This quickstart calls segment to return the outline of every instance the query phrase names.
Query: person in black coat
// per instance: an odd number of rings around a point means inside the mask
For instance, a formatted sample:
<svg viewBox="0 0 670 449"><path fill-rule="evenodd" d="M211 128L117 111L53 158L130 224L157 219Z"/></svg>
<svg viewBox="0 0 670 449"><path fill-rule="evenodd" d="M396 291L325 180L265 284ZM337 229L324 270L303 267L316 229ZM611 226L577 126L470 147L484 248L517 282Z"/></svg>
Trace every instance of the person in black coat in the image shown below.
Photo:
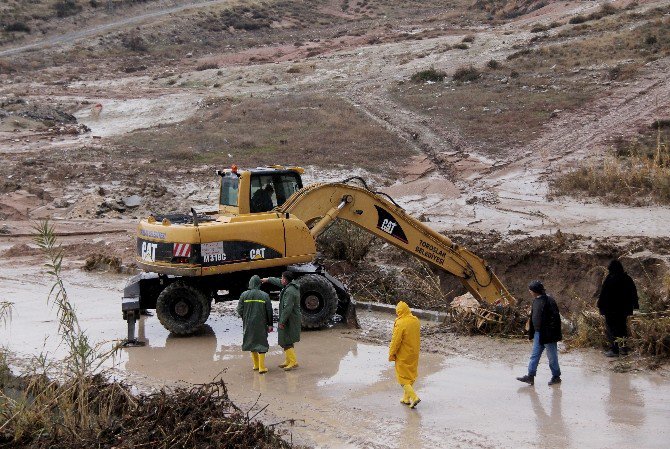
<svg viewBox="0 0 670 449"><path fill-rule="evenodd" d="M556 301L550 296L546 294L545 286L539 281L535 280L528 285L529 291L534 298L532 305L528 334L529 339L533 341L533 346L528 366L528 374L516 379L534 386L534 380L541 355L546 350L552 377L547 385L561 384L561 373L558 361L558 355L557 342L562 340L560 313Z"/></svg>
<svg viewBox="0 0 670 449"><path fill-rule="evenodd" d="M639 301L636 286L633 280L625 271L620 261L615 259L608 264L608 273L602 285L597 305L600 312L605 318L607 337L610 343L610 349L605 355L609 357L616 357L627 352L626 346L618 343L628 336L627 317L633 314L633 309L639 309Z"/></svg>

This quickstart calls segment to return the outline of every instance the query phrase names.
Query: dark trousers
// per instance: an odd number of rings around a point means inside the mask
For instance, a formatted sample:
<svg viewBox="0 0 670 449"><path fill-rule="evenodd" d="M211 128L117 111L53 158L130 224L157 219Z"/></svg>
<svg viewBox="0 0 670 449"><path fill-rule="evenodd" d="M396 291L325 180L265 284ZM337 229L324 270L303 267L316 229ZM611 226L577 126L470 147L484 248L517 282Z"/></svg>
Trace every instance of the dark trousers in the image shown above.
<svg viewBox="0 0 670 449"><path fill-rule="evenodd" d="M626 352L625 344L620 348L619 342L617 340L628 336L627 321L627 315L609 314L605 316L606 331L607 337L610 343L611 349L614 353L619 353L621 348L621 352Z"/></svg>

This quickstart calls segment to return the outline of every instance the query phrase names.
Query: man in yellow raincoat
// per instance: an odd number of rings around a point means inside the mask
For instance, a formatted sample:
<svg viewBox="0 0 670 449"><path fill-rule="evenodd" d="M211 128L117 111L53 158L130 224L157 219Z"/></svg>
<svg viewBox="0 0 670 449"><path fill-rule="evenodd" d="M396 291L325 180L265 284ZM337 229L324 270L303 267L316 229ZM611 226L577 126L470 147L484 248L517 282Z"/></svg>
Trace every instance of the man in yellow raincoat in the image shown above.
<svg viewBox="0 0 670 449"><path fill-rule="evenodd" d="M392 338L389 349L389 361L395 362L396 377L399 383L403 388L404 392L401 402L413 408L415 408L421 400L416 394L412 387L418 375L418 366L420 347L420 323L418 318L412 314L408 306L405 302L401 301L396 306L397 319L395 320Z"/></svg>

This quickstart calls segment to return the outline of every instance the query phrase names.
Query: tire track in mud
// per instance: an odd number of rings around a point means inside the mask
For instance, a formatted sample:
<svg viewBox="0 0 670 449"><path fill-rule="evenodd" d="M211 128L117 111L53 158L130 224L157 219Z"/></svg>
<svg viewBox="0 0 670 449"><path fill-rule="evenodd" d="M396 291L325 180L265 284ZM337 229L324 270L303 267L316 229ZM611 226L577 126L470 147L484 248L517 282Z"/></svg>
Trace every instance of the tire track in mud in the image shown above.
<svg viewBox="0 0 670 449"><path fill-rule="evenodd" d="M381 88L371 92L365 92L359 87L353 87L348 90L342 98L354 107L395 135L403 140L418 153L424 154L431 162L439 173L449 179L454 179L454 171L452 165L441 156L442 153L462 153L463 139L456 133L447 137L438 134L430 124L430 118L421 116L401 107L396 103L386 97Z"/></svg>
<svg viewBox="0 0 670 449"><path fill-rule="evenodd" d="M592 156L594 152L601 152L616 130L616 134L626 137L633 134L640 125L649 125L664 112L667 114L667 109L670 104L670 56L649 67L646 76L630 86L625 86L597 100L590 106L555 122L549 131L538 140L525 147L525 151L538 152L542 149L550 153L557 153L580 160L584 157Z"/></svg>
<svg viewBox="0 0 670 449"><path fill-rule="evenodd" d="M648 66L646 73L634 83L612 90L576 112L563 115L549 124L548 129L542 136L526 145L512 150L509 154L521 154L503 167L491 167L489 174L516 167L542 174L547 174L566 166L572 166L589 158L602 158L611 138L615 136L630 137L641 126L648 126L656 119L663 118L670 104L670 57L666 57Z"/></svg>

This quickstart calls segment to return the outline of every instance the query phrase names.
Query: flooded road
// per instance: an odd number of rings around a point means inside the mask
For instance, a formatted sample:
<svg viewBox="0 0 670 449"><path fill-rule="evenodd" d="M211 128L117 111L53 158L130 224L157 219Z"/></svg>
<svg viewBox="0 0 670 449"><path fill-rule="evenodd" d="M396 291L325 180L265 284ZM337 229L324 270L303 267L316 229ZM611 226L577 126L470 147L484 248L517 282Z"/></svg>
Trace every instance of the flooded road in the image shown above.
<svg viewBox="0 0 670 449"><path fill-rule="evenodd" d="M325 448L431 448L438 447L489 448L551 447L555 448L612 447L665 448L670 440L670 380L656 373L634 374L592 369L586 359L596 356L593 352L575 351L560 355L564 384L548 388L549 371L543 358L535 387L522 386L514 377L524 373L529 345L488 339L483 341L496 353L519 351L520 357L483 357L479 354L445 355L436 353L428 338L423 340L419 379L415 387L423 402L413 411L399 403L402 391L395 381L393 366L387 362L386 344L366 338L366 328L371 324L391 332L391 316L359 311L363 327L360 331L341 327L303 333L302 340L296 347L300 368L286 373L275 366L284 359L272 332L267 375L252 372L249 354L241 352L241 321L233 315L233 304L218 304L202 332L190 338L174 338L152 317L143 318L138 329L147 346L125 349L113 361L116 370L131 383L153 386L208 382L220 375L226 382L232 400L251 415L268 405L258 417L269 424L295 418L296 425L281 424L292 436L294 442ZM54 356L62 356L63 348L58 346L56 315L45 303L51 280L28 270L4 266L0 266L0 298L16 303L11 323L0 329L0 342L19 355L31 356L45 349ZM125 322L121 320L120 297L126 277L67 271L65 283L84 329L95 343L125 338Z"/></svg>

